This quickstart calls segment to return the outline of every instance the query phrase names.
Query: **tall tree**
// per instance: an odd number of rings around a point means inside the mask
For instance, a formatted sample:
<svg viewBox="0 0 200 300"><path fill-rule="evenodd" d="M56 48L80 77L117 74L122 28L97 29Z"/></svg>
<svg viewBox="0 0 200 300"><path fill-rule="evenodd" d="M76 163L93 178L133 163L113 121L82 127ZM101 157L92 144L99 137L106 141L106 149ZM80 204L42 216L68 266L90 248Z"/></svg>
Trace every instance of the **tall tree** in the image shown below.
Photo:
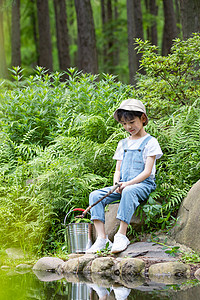
<svg viewBox="0 0 200 300"><path fill-rule="evenodd" d="M12 16L11 35L11 39L12 57L12 66L21 66L21 50L20 31L20 0L14 0L12 4Z"/></svg>
<svg viewBox="0 0 200 300"><path fill-rule="evenodd" d="M114 69L114 36L113 17L113 13L112 0L107 0L106 5L106 20L107 40L107 52L108 72L113 73Z"/></svg>
<svg viewBox="0 0 200 300"><path fill-rule="evenodd" d="M34 42L36 57L36 65L39 65L39 45L37 31L37 27L36 6L35 0L31 0L30 3L31 4L30 15L32 27Z"/></svg>
<svg viewBox="0 0 200 300"><path fill-rule="evenodd" d="M173 0L163 0L164 16L164 21L165 19L164 26L163 36L162 51L162 55L166 55L170 53L170 51L173 41L173 39L177 37L177 33L176 18L174 9L173 4Z"/></svg>
<svg viewBox="0 0 200 300"><path fill-rule="evenodd" d="M158 8L157 1L155 0L145 0L146 9L148 13L149 13L151 17L150 20L151 20L149 25L148 23L147 32L147 38L153 45L157 45L158 41L157 43L157 23L156 18L158 14Z"/></svg>
<svg viewBox="0 0 200 300"><path fill-rule="evenodd" d="M94 74L99 72L98 71L97 53L96 46L96 40L95 33L93 16L92 11L90 0L75 0L75 5L77 18L78 32L78 47L79 65L79 69L83 70L85 72Z"/></svg>
<svg viewBox="0 0 200 300"><path fill-rule="evenodd" d="M114 38L114 46L115 44L114 53L114 66L117 66L119 63L120 52L120 48L119 39L115 37ZM118 6L118 0L114 0L114 18L115 24L118 24L119 15Z"/></svg>
<svg viewBox="0 0 200 300"><path fill-rule="evenodd" d="M198 0L179 0L180 2L181 21L183 34L183 38L186 39L192 36L190 35L195 32L200 32L200 1Z"/></svg>
<svg viewBox="0 0 200 300"><path fill-rule="evenodd" d="M69 45L69 37L68 33L67 20L66 5L65 0L54 0L54 6L56 21L56 26L57 44L59 60L59 66L61 70L66 70L70 65Z"/></svg>
<svg viewBox="0 0 200 300"><path fill-rule="evenodd" d="M48 0L37 0L37 11L38 19L39 39L39 65L45 67L50 71L54 70L53 69L52 48L51 39L50 28L49 13Z"/></svg>
<svg viewBox="0 0 200 300"><path fill-rule="evenodd" d="M134 48L134 40L135 38L139 38L143 39L142 17L141 6L141 1L139 0L127 0L127 14L128 34L128 47L129 67L129 80L131 84L135 84L135 79L136 71L138 70L139 66L139 62L140 56L136 54L136 52Z"/></svg>
<svg viewBox="0 0 200 300"><path fill-rule="evenodd" d="M7 77L6 58L5 54L4 41L4 36L3 19L3 0L0 0L0 77L4 77L3 78Z"/></svg>
<svg viewBox="0 0 200 300"><path fill-rule="evenodd" d="M106 35L106 16L105 1L103 0L101 0L101 15L102 25L103 41L103 61L105 66L107 62L107 52L106 37L105 39Z"/></svg>

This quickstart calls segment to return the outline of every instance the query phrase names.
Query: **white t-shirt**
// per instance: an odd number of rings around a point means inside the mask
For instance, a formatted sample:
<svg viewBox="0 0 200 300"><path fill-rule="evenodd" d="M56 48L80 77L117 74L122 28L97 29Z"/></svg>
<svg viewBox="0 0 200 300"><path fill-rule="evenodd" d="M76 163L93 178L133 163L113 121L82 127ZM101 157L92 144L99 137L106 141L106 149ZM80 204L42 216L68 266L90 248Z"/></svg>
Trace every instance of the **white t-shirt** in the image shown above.
<svg viewBox="0 0 200 300"><path fill-rule="evenodd" d="M156 160L160 158L163 154L159 144L156 138L154 137L152 137L147 143L144 148L143 155L143 159L145 164L148 156L156 156L156 157L152 170L151 176L155 176L156 170ZM141 144L143 141L150 134L148 134L143 137L139 139L134 140L129 137L126 138L127 142L127 148L131 150L138 149ZM113 157L113 159L118 160L123 160L124 148L123 150L122 140L120 140L118 144L117 148Z"/></svg>

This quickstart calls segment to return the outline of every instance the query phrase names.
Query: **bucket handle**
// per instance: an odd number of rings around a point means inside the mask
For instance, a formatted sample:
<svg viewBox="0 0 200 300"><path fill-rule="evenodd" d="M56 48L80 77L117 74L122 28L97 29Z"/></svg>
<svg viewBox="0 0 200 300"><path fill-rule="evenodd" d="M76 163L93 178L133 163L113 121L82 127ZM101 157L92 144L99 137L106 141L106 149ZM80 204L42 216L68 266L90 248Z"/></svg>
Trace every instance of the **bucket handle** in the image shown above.
<svg viewBox="0 0 200 300"><path fill-rule="evenodd" d="M66 220L68 216L71 212L77 211L81 211L84 212L85 210L81 208L77 208L73 209L67 213L64 219L64 226L66 224Z"/></svg>

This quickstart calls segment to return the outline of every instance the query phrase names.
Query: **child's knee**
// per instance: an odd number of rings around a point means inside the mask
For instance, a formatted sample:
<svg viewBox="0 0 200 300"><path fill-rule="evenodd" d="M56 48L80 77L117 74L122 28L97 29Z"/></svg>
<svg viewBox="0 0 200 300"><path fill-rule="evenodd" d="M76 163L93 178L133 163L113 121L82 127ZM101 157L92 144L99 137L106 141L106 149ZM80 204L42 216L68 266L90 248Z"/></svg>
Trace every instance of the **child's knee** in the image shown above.
<svg viewBox="0 0 200 300"><path fill-rule="evenodd" d="M89 203L90 205L97 201L99 198L99 192L100 191L96 190L92 192L91 192L89 196Z"/></svg>

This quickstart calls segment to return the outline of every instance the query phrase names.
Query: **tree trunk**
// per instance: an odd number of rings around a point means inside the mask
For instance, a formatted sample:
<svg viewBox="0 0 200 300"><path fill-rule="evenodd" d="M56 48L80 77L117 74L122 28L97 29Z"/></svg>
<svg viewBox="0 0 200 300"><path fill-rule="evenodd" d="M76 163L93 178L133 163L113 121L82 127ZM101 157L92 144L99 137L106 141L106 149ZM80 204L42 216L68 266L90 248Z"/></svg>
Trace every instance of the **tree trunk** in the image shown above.
<svg viewBox="0 0 200 300"><path fill-rule="evenodd" d="M11 38L12 56L12 66L21 66L21 50L20 31L20 0L14 0L12 4L12 19L11 34Z"/></svg>
<svg viewBox="0 0 200 300"><path fill-rule="evenodd" d="M103 58L104 66L106 66L107 62L107 52L106 37L105 39L106 35L106 18L105 1L103 0L101 0L101 13L102 25L103 41Z"/></svg>
<svg viewBox="0 0 200 300"><path fill-rule="evenodd" d="M114 66L117 66L119 64L120 52L120 47L119 38L118 40L115 36L114 41L115 46L114 53ZM115 23L116 25L119 17L118 6L118 0L115 0L114 3L114 17Z"/></svg>
<svg viewBox="0 0 200 300"><path fill-rule="evenodd" d="M135 50L134 47L134 41L135 37L143 39L142 17L141 8L141 1L139 0L127 0L127 13L128 33L128 46L129 66L129 80L131 84L135 84L135 76L139 66L140 55L137 55Z"/></svg>
<svg viewBox="0 0 200 300"><path fill-rule="evenodd" d="M54 70L53 69L52 50L51 38L50 29L49 13L48 0L37 0L37 9L38 19L39 39L39 65L46 68L50 71Z"/></svg>
<svg viewBox="0 0 200 300"><path fill-rule="evenodd" d="M180 16L180 5L179 0L175 0L175 13L176 17L177 29L177 36L180 36L181 31L180 30L180 23L181 25Z"/></svg>
<svg viewBox="0 0 200 300"><path fill-rule="evenodd" d="M163 38L162 51L162 55L166 55L170 53L170 51L173 41L173 39L177 37L177 33L176 20L175 13L173 5L173 0L163 0L164 16L165 22L164 27Z"/></svg>
<svg viewBox="0 0 200 300"><path fill-rule="evenodd" d="M54 0L54 5L56 21L56 25L57 43L58 52L59 60L59 66L61 70L66 70L70 65L69 45L69 37L68 33L67 20L66 7L65 0Z"/></svg>
<svg viewBox="0 0 200 300"><path fill-rule="evenodd" d="M156 3L156 0L151 0L150 3L150 14L154 17L152 23L150 27L150 33L151 41L152 45L156 45L158 44L157 29L157 23L156 18L158 14L158 7Z"/></svg>
<svg viewBox="0 0 200 300"><path fill-rule="evenodd" d="M137 69L137 62L136 53L134 49L134 44L133 46L136 31L134 19L135 12L134 5L134 0L127 0L127 14L128 32L128 48L129 66L129 78L130 84L134 84L135 82L135 77Z"/></svg>
<svg viewBox="0 0 200 300"><path fill-rule="evenodd" d="M152 22L151 20L150 25L147 26L147 38L151 43L153 45L157 45L157 23L156 18L158 14L158 5L156 4L156 0L145 0L145 4L147 12L151 15Z"/></svg>
<svg viewBox="0 0 200 300"><path fill-rule="evenodd" d="M39 46L37 32L37 28L36 13L36 9L35 0L31 0L31 12L30 14L31 20L33 31L34 44L35 48L36 58L36 65L39 65Z"/></svg>
<svg viewBox="0 0 200 300"><path fill-rule="evenodd" d="M142 13L141 6L141 0L134 0L134 9L135 27L135 37L144 40L143 25ZM140 65L140 62L142 55L140 52L139 55L136 51L136 55L137 65L136 64L137 70L138 72L144 74L144 70L138 70ZM135 47L135 45L132 46Z"/></svg>
<svg viewBox="0 0 200 300"><path fill-rule="evenodd" d="M2 9L3 5L3 0L0 0L0 77L5 78L7 77L7 74L6 59L4 45L4 39L3 22L3 13Z"/></svg>
<svg viewBox="0 0 200 300"><path fill-rule="evenodd" d="M106 37L107 43L107 53L108 71L109 73L113 73L114 69L114 37L113 30L114 32L113 23L113 15L112 0L107 0L107 39Z"/></svg>
<svg viewBox="0 0 200 300"><path fill-rule="evenodd" d="M98 66L97 57L96 42L94 24L92 10L90 0L75 0L75 5L77 17L78 33L78 45L79 65L79 69L83 70L83 72L95 74L98 73Z"/></svg>
<svg viewBox="0 0 200 300"><path fill-rule="evenodd" d="M183 34L183 38L186 39L190 37L191 37L192 33L196 32L200 32L200 1L198 0L179 0L180 2L181 21Z"/></svg>

